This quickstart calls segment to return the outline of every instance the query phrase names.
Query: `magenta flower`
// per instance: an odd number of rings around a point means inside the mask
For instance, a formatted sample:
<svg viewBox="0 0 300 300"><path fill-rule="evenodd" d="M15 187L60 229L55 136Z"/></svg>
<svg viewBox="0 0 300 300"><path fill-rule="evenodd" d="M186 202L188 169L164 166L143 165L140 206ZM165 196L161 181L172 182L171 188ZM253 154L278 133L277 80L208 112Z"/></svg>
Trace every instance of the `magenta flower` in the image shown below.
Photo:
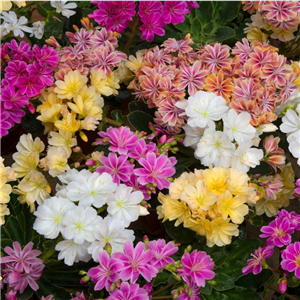
<svg viewBox="0 0 300 300"><path fill-rule="evenodd" d="M118 13L127 17L128 20L132 20L132 17L136 14L135 9L135 1L117 1L118 7Z"/></svg>
<svg viewBox="0 0 300 300"><path fill-rule="evenodd" d="M83 292L79 293L81 292L76 292L76 296L73 298L70 299L73 300L88 300L85 296ZM90 297L89 298L90 300Z"/></svg>
<svg viewBox="0 0 300 300"><path fill-rule="evenodd" d="M145 157L148 152L152 152L157 153L158 151L157 145L151 142L147 144L146 143L144 139L138 139L138 140L133 148L129 150L128 156L137 160L138 160Z"/></svg>
<svg viewBox="0 0 300 300"><path fill-rule="evenodd" d="M97 167L96 171L100 174L101 174L105 172L111 174L112 178L113 178L113 182L120 184L120 181L125 182L129 181L130 177L133 172L133 164L132 164L128 161L128 157L124 155L119 156L119 157L114 153L109 153L108 157L104 157L104 156L99 159L103 166Z"/></svg>
<svg viewBox="0 0 300 300"><path fill-rule="evenodd" d="M165 27L165 23L163 22L162 17L160 13L154 13L150 15L145 15L143 18L143 24L140 28L142 32L141 38L146 40L148 42L152 41L154 38L154 34L156 34L162 37L165 33L163 27Z"/></svg>
<svg viewBox="0 0 300 300"><path fill-rule="evenodd" d="M7 246L4 248L4 252L8 254L10 256L1 257L0 260L1 263L11 263L11 262L15 263L14 268L14 270L18 272L22 272L23 270L27 273L31 273L31 266L29 265L38 265L43 263L43 262L40 258L36 258L41 254L41 251L37 250L32 250L32 248L34 244L30 242L25 246L23 250L22 250L19 242L15 241L14 243L13 241L13 250L11 247Z"/></svg>
<svg viewBox="0 0 300 300"><path fill-rule="evenodd" d="M35 76L41 80L43 86L50 86L53 84L54 78L53 80L52 68L44 64L40 65L37 61L34 61L32 64L27 66L27 70L30 75L34 75Z"/></svg>
<svg viewBox="0 0 300 300"><path fill-rule="evenodd" d="M40 65L45 64L55 67L54 66L58 65L59 59L57 52L52 48L46 45L43 46L41 50L37 45L34 45L32 49L35 59L37 59L40 64Z"/></svg>
<svg viewBox="0 0 300 300"><path fill-rule="evenodd" d="M154 13L160 13L160 12L162 5L161 1L140 1L139 4L139 9L138 13L141 18L142 23L143 22L143 18L148 15L150 15Z"/></svg>
<svg viewBox="0 0 300 300"><path fill-rule="evenodd" d="M14 87L15 86L9 85L5 85L7 86L1 86L1 101L5 109L20 108L22 108L29 104L29 98L25 95L23 95L17 88L17 92Z"/></svg>
<svg viewBox="0 0 300 300"><path fill-rule="evenodd" d="M262 238L268 238L267 243L270 247L274 245L280 248L291 243L291 235L294 231L293 227L290 226L290 222L287 218L281 219L278 218L273 221L267 226L263 226L261 229L262 234L259 236Z"/></svg>
<svg viewBox="0 0 300 300"><path fill-rule="evenodd" d="M129 284L126 282L122 282L120 288L121 289L114 289L114 290L107 299L108 300L150 300L150 299L147 293L144 289L140 288L138 284Z"/></svg>
<svg viewBox="0 0 300 300"><path fill-rule="evenodd" d="M146 186L142 185L138 182L138 177L133 174L135 173L132 173L130 177L130 180L126 182L126 186L134 188L133 189L133 191L141 191L143 193L144 199L144 200L148 200L152 197L148 194L148 190Z"/></svg>
<svg viewBox="0 0 300 300"><path fill-rule="evenodd" d="M295 193L300 194L300 178L298 179L297 180L295 183L297 187L295 189Z"/></svg>
<svg viewBox="0 0 300 300"><path fill-rule="evenodd" d="M21 61L10 61L5 69L5 78L7 79L15 85L17 83L18 83L20 78L26 77L28 76L28 72L26 70L27 65L25 62Z"/></svg>
<svg viewBox="0 0 300 300"><path fill-rule="evenodd" d="M11 51L9 55L12 61L13 60L17 60L25 62L25 63L29 63L33 56L33 52L30 49L30 45L23 41L21 41L19 45L17 44L16 40L12 40L9 44L8 42L8 47Z"/></svg>
<svg viewBox="0 0 300 300"><path fill-rule="evenodd" d="M160 239L156 241L150 241L147 245L153 256L150 262L151 265L158 269L162 268L166 265L174 262L174 260L170 256L177 252L178 248L178 247L175 246L173 242L168 242L166 245L166 241L162 239Z"/></svg>
<svg viewBox="0 0 300 300"><path fill-rule="evenodd" d="M93 18L99 25L103 27L106 25L106 21L110 18L117 15L118 14L117 9L117 4L116 2L106 1L97 1L97 3L98 9L93 12L93 14L89 14L88 18Z"/></svg>
<svg viewBox="0 0 300 300"><path fill-rule="evenodd" d="M253 273L255 275L259 274L262 270L262 265L266 258L268 258L272 256L274 251L274 247L272 246L265 246L267 247L260 248L256 250L255 251L252 258L247 261L247 266L242 269L243 274Z"/></svg>
<svg viewBox="0 0 300 300"><path fill-rule="evenodd" d="M187 252L183 254L181 261L183 265L183 269L181 270L180 271L181 275L186 276L190 276L193 281L196 282L197 286L202 287L206 286L205 285L205 280L210 280L214 278L215 274L212 270L214 266L214 263L209 255L206 254L206 252L194 250L191 254Z"/></svg>
<svg viewBox="0 0 300 300"><path fill-rule="evenodd" d="M183 290L178 291L179 294L177 298L175 299L180 300L201 300L198 296L200 293L200 287L192 280L187 277L182 278L185 280L188 285L189 288L188 289L186 288ZM174 291L174 294L176 290L172 291L172 295Z"/></svg>
<svg viewBox="0 0 300 300"><path fill-rule="evenodd" d="M289 212L284 209L280 210L282 211L278 211L278 217L276 217L282 219L287 218L290 222L290 227L297 231L300 230L300 215L298 215L295 211Z"/></svg>
<svg viewBox="0 0 300 300"><path fill-rule="evenodd" d="M167 24L171 23L175 25L179 23L184 22L185 18L184 19L184 14L186 14L190 11L186 8L186 2L184 1L165 1L164 5L161 10L164 20Z"/></svg>
<svg viewBox="0 0 300 300"><path fill-rule="evenodd" d="M150 282L152 278L156 276L158 269L151 265L150 262L152 258L151 250L145 250L145 245L143 242L139 242L134 248L131 242L126 242L124 248L124 253L117 252L112 255L112 258L118 262L122 262L123 266L120 272L120 276L121 280L130 280L131 283L135 283L137 280L140 274L149 282Z"/></svg>
<svg viewBox="0 0 300 300"><path fill-rule="evenodd" d="M122 263L120 263L109 257L108 253L106 251L103 251L99 252L99 266L92 268L88 271L87 275L90 276L92 281L96 283L94 290L102 290L104 286L108 292L110 287L110 286L119 279L119 274L117 273L121 270L122 266Z"/></svg>
<svg viewBox="0 0 300 300"><path fill-rule="evenodd" d="M193 1L187 0L189 1L185 1L187 6L188 12L189 13L191 12L191 8L199 8L199 4L198 6L197 1Z"/></svg>
<svg viewBox="0 0 300 300"><path fill-rule="evenodd" d="M9 290L9 291L5 293L5 300L17 300L17 291L13 290Z"/></svg>
<svg viewBox="0 0 300 300"><path fill-rule="evenodd" d="M298 278L300 278L300 242L295 242L295 243L288 245L286 249L282 251L281 255L282 257L281 265L282 269L291 272L295 271L294 275Z"/></svg>
<svg viewBox="0 0 300 300"><path fill-rule="evenodd" d="M0 116L0 138L8 134L8 130L13 127L13 125L10 121L9 123L9 113L6 111L1 107Z"/></svg>
<svg viewBox="0 0 300 300"><path fill-rule="evenodd" d="M17 86L20 90L20 93L25 94L29 97L34 97L39 95L43 88L43 86L42 82L38 77L33 75L29 75L28 77L24 77L20 78L18 82L16 84L16 88Z"/></svg>
<svg viewBox="0 0 300 300"><path fill-rule="evenodd" d="M155 153L151 152L147 153L145 158L141 158L139 161L140 165L144 168L138 168L134 170L134 175L138 176L138 180L142 185L146 185L149 183L153 183L157 184L158 189L160 190L164 188L169 188L170 182L166 178L173 176L175 173L175 169L174 165L176 164L177 160L173 157L168 158L166 155L162 154L156 157Z"/></svg>

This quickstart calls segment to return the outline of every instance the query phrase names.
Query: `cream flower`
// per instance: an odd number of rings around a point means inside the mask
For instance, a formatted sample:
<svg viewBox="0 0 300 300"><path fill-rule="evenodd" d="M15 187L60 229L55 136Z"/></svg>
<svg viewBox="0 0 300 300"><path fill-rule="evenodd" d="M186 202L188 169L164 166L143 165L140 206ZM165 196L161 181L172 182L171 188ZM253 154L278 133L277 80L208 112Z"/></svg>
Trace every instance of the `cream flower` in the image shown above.
<svg viewBox="0 0 300 300"><path fill-rule="evenodd" d="M63 147L66 151L68 155L69 158L72 152L71 148L77 145L77 140L75 136L73 139L73 135L71 132L67 131L59 130L59 132L50 132L50 134L51 138L48 141L49 144L53 146L59 147Z"/></svg>
<svg viewBox="0 0 300 300"><path fill-rule="evenodd" d="M169 189L169 193L172 199L181 199L182 192L183 192L185 187L190 184L193 184L195 180L195 176L194 173L189 173L185 172L183 173L170 184Z"/></svg>
<svg viewBox="0 0 300 300"><path fill-rule="evenodd" d="M3 182L5 183L7 182L16 180L17 176L17 175L11 167L5 167L4 164L4 160L1 156L0 158L0 182L3 183Z"/></svg>
<svg viewBox="0 0 300 300"><path fill-rule="evenodd" d="M47 160L47 165L49 169L49 173L52 177L56 177L57 175L61 174L70 168L68 164L68 154L66 150L62 147L51 147L48 151L47 156L48 162Z"/></svg>
<svg viewBox="0 0 300 300"><path fill-rule="evenodd" d="M32 135L30 133L28 134L24 134L21 136L19 141L16 147L19 153L20 152L21 152L25 154L34 152L39 153L43 152L45 148L45 146L43 142L38 137L33 141Z"/></svg>
<svg viewBox="0 0 300 300"><path fill-rule="evenodd" d="M132 55L130 55L128 59L125 63L126 67L127 67L134 73L136 73L139 68L141 67L143 59L143 56L146 51L147 50L143 49L136 52L136 57L135 57Z"/></svg>
<svg viewBox="0 0 300 300"><path fill-rule="evenodd" d="M60 120L55 121L54 125L59 129L73 133L79 130L80 126L80 121L76 119L76 115L71 113L68 113L67 116Z"/></svg>
<svg viewBox="0 0 300 300"><path fill-rule="evenodd" d="M72 99L76 93L78 93L83 86L87 83L88 79L85 75L81 75L81 73L77 70L73 71L71 71L67 74L64 77L64 81L60 80L59 80L55 82L56 88L54 88L54 92L57 93L58 98L63 99Z"/></svg>
<svg viewBox="0 0 300 300"><path fill-rule="evenodd" d="M81 129L90 130L95 131L99 122L96 118L90 115L87 115L84 120L81 121Z"/></svg>
<svg viewBox="0 0 300 300"><path fill-rule="evenodd" d="M0 4L0 13L2 13L2 11L7 11L11 9L12 5L11 1L1 1Z"/></svg>
<svg viewBox="0 0 300 300"><path fill-rule="evenodd" d="M119 83L123 83L123 82L127 85L128 85L130 81L134 78L134 75L127 66L126 66L124 61L123 60L117 70L117 72L119 79Z"/></svg>
<svg viewBox="0 0 300 300"><path fill-rule="evenodd" d="M16 163L13 163L12 168L18 175L17 177L19 178L23 177L29 173L31 172L29 171L35 170L39 163L39 153L35 152L29 153L20 153L18 152L13 154L13 158L15 162Z"/></svg>
<svg viewBox="0 0 300 300"><path fill-rule="evenodd" d="M4 218L5 216L10 214L10 212L8 208L7 209L7 205L3 204L0 204L0 225L3 225L5 222L5 218Z"/></svg>
<svg viewBox="0 0 300 300"><path fill-rule="evenodd" d="M0 184L0 203L3 204L8 203L10 200L10 195L12 191L12 189L11 185L4 183L6 182L1 181Z"/></svg>

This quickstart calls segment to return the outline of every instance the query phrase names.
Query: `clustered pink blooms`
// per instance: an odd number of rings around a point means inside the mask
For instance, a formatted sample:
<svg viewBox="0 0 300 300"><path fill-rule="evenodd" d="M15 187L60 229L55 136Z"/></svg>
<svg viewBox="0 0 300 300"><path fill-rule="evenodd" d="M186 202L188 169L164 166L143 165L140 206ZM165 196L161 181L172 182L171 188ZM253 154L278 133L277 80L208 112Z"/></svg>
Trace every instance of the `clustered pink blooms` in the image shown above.
<svg viewBox="0 0 300 300"><path fill-rule="evenodd" d="M130 241L125 244L124 253L118 252L109 256L105 249L99 253L99 266L90 269L87 274L95 284L94 290L101 290L104 286L110 295L106 300L151 300L152 286L151 280L167 266L173 266L177 271L178 277L179 275L188 287L183 290L173 290L172 295L177 291L180 300L187 299L200 300L197 296L200 292L200 286L205 287L205 281L214 278L215 274L212 270L214 266L212 259L204 252L195 250L190 254L186 252L183 256L179 265L174 260L171 256L178 252L178 247L172 242L167 243L162 239L149 242L148 238L144 237L144 242L140 242L134 247ZM147 281L141 288L137 281L141 277Z"/></svg>
<svg viewBox="0 0 300 300"><path fill-rule="evenodd" d="M296 195L300 195L300 177L298 180L297 178L296 185L297 187L295 189L295 193Z"/></svg>
<svg viewBox="0 0 300 300"><path fill-rule="evenodd" d="M166 33L163 28L170 23L175 25L185 21L184 15L190 12L190 7L198 8L199 6L196 1L165 1L164 3L161 1L138 1L138 15L135 9L136 5L135 1L91 1L91 3L97 5L97 8L93 13L89 14L89 18L93 19L102 27L104 27L108 30L115 31L122 34L126 28L130 25L130 21L139 17L141 24L140 28L142 32L141 38L147 40L148 42L154 39L154 34L162 36Z"/></svg>
<svg viewBox="0 0 300 300"><path fill-rule="evenodd" d="M251 125L255 126L272 122L277 119L276 108L285 104L293 92L297 90L297 85L293 83L296 77L295 71L285 70L286 60L285 56L277 54L277 49L266 42L262 43L257 42L250 44L246 38L237 43L232 49L228 46L217 43L206 45L196 51L191 47L193 42L189 34L180 41L170 38L162 44L161 49L157 46L144 52L142 66L137 70L135 79L129 85L137 99L144 101L150 107L156 108L155 117L155 122L171 132L179 132L185 124L185 115L182 107L177 106L178 101L193 95L200 90L211 92L223 97L228 102L230 107L234 109L239 113L245 111L251 114ZM273 156L269 163L281 164L281 153L278 148L273 150Z"/></svg>
<svg viewBox="0 0 300 300"><path fill-rule="evenodd" d="M18 291L21 295L28 285L35 291L38 290L39 286L36 282L41 276L43 270L45 266L40 258L36 258L42 253L38 250L32 250L34 244L30 241L22 250L19 242L15 241L13 244L13 248L6 246L3 251L9 255L0 258L3 279L3 283L7 284L10 289L11 287L14 291Z"/></svg>
<svg viewBox="0 0 300 300"><path fill-rule="evenodd" d="M175 157L168 157L167 153L168 149L164 153L160 153L156 144L150 141L146 141L147 137L145 135L140 137L128 128L123 126L119 128L109 127L106 132L102 131L98 133L101 138L96 141L96 144L109 145L110 152L107 157L103 155L99 160L101 165L96 168L96 171L101 174L104 172L111 174L115 183L120 184L120 182L135 189L143 192L145 200L149 200L151 193L155 193L156 187L160 190L169 187L170 183L169 179L175 174L175 167L176 161ZM164 134L158 141L163 148L165 144L174 140L174 138L168 138ZM151 135L150 139L154 137Z"/></svg>
<svg viewBox="0 0 300 300"><path fill-rule="evenodd" d="M284 270L284 275L280 287L283 291L285 287L285 280L286 272L295 272L296 277L300 278L300 268L299 264L300 258L300 242L292 243L292 234L296 231L300 231L300 215L294 212L289 212L283 209L278 212L278 216L267 226L263 226L261 229L262 234L259 236L262 238L267 238L267 246L256 250L252 258L247 261L247 266L242 269L243 274L253 273L255 275L261 272L263 268L267 268L268 266L265 260L273 255L274 249L275 247L284 248L281 252L281 271Z"/></svg>
<svg viewBox="0 0 300 300"><path fill-rule="evenodd" d="M3 136L8 134L8 130L13 127L16 123L20 123L22 118L25 114L24 108L30 104L28 100L37 98L44 89L44 88L53 84L53 68L57 65L59 60L57 51L45 45L41 48L35 44L31 49L30 45L23 41L19 45L14 39L9 43L5 43L1 45L1 60L2 64L1 71L4 72L4 77L1 82L1 127L0 138Z"/></svg>

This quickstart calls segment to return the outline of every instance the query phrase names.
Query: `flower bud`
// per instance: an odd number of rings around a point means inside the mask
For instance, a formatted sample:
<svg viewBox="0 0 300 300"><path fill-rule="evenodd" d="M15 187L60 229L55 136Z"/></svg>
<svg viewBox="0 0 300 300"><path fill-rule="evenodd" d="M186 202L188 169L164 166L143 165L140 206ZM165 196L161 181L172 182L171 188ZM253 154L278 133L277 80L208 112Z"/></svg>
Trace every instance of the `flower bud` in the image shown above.
<svg viewBox="0 0 300 300"><path fill-rule="evenodd" d="M279 289L282 294L286 292L287 288L287 279L286 277L282 277L281 279L280 277L278 284L279 282Z"/></svg>
<svg viewBox="0 0 300 300"><path fill-rule="evenodd" d="M192 246L190 245L188 245L184 251L186 253L187 252L188 253L192 250Z"/></svg>
<svg viewBox="0 0 300 300"><path fill-rule="evenodd" d="M84 132L80 131L79 134L81 138L84 142L88 142L88 139Z"/></svg>
<svg viewBox="0 0 300 300"><path fill-rule="evenodd" d="M34 114L35 112L35 108L32 103L29 103L28 105L28 109L31 114Z"/></svg>
<svg viewBox="0 0 300 300"><path fill-rule="evenodd" d="M88 166L92 166L96 163L95 160L89 160L84 163Z"/></svg>
<svg viewBox="0 0 300 300"><path fill-rule="evenodd" d="M79 273L79 275L86 275L88 273L86 271L82 270L80 270Z"/></svg>
<svg viewBox="0 0 300 300"><path fill-rule="evenodd" d="M81 148L77 146L73 148L73 152L76 153L77 153L81 152Z"/></svg>
<svg viewBox="0 0 300 300"><path fill-rule="evenodd" d="M80 283L83 284L89 281L90 279L90 277L86 275L82 278L81 277Z"/></svg>
<svg viewBox="0 0 300 300"><path fill-rule="evenodd" d="M111 243L105 243L107 244L103 247L104 251L105 249L109 255L111 255L112 249L111 245L109 244Z"/></svg>

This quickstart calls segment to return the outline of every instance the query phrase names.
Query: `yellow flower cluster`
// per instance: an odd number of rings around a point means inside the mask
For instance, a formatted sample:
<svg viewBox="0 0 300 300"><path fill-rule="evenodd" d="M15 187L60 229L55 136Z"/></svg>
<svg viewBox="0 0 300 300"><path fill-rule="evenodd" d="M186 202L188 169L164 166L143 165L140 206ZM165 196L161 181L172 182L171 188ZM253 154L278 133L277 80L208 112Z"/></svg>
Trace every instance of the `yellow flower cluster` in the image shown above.
<svg viewBox="0 0 300 300"><path fill-rule="evenodd" d="M41 114L37 117L45 126L45 133L59 130L67 131L74 133L80 130L95 130L99 122L102 118L102 109L105 104L101 95L109 96L117 93L119 79L116 72L112 72L110 75L106 75L101 69L97 70L92 69L90 77L83 75L77 70L71 71L61 76L63 80L57 80L54 87L49 88L43 92L40 98L42 104L37 107L37 111Z"/></svg>
<svg viewBox="0 0 300 300"><path fill-rule="evenodd" d="M0 225L4 225L5 221L4 215L9 215L10 212L6 205L10 200L10 195L12 191L12 189L11 185L7 184L7 182L14 181L16 180L17 174L9 167L5 167L3 163L4 159L0 156Z"/></svg>
<svg viewBox="0 0 300 300"><path fill-rule="evenodd" d="M211 247L214 245L221 246L231 243L232 236L237 236L239 232L238 227L244 220L244 216L248 214L249 208L247 204L255 205L256 195L254 188L249 183L250 177L244 172L238 171L232 168L227 169L219 167L202 170L196 170L192 173L185 172L170 185L169 190L169 195L164 195L160 193L158 199L162 205L157 207L159 219L168 220L176 220L175 227L183 222L183 226L194 231L198 234L206 237L208 246Z"/></svg>

